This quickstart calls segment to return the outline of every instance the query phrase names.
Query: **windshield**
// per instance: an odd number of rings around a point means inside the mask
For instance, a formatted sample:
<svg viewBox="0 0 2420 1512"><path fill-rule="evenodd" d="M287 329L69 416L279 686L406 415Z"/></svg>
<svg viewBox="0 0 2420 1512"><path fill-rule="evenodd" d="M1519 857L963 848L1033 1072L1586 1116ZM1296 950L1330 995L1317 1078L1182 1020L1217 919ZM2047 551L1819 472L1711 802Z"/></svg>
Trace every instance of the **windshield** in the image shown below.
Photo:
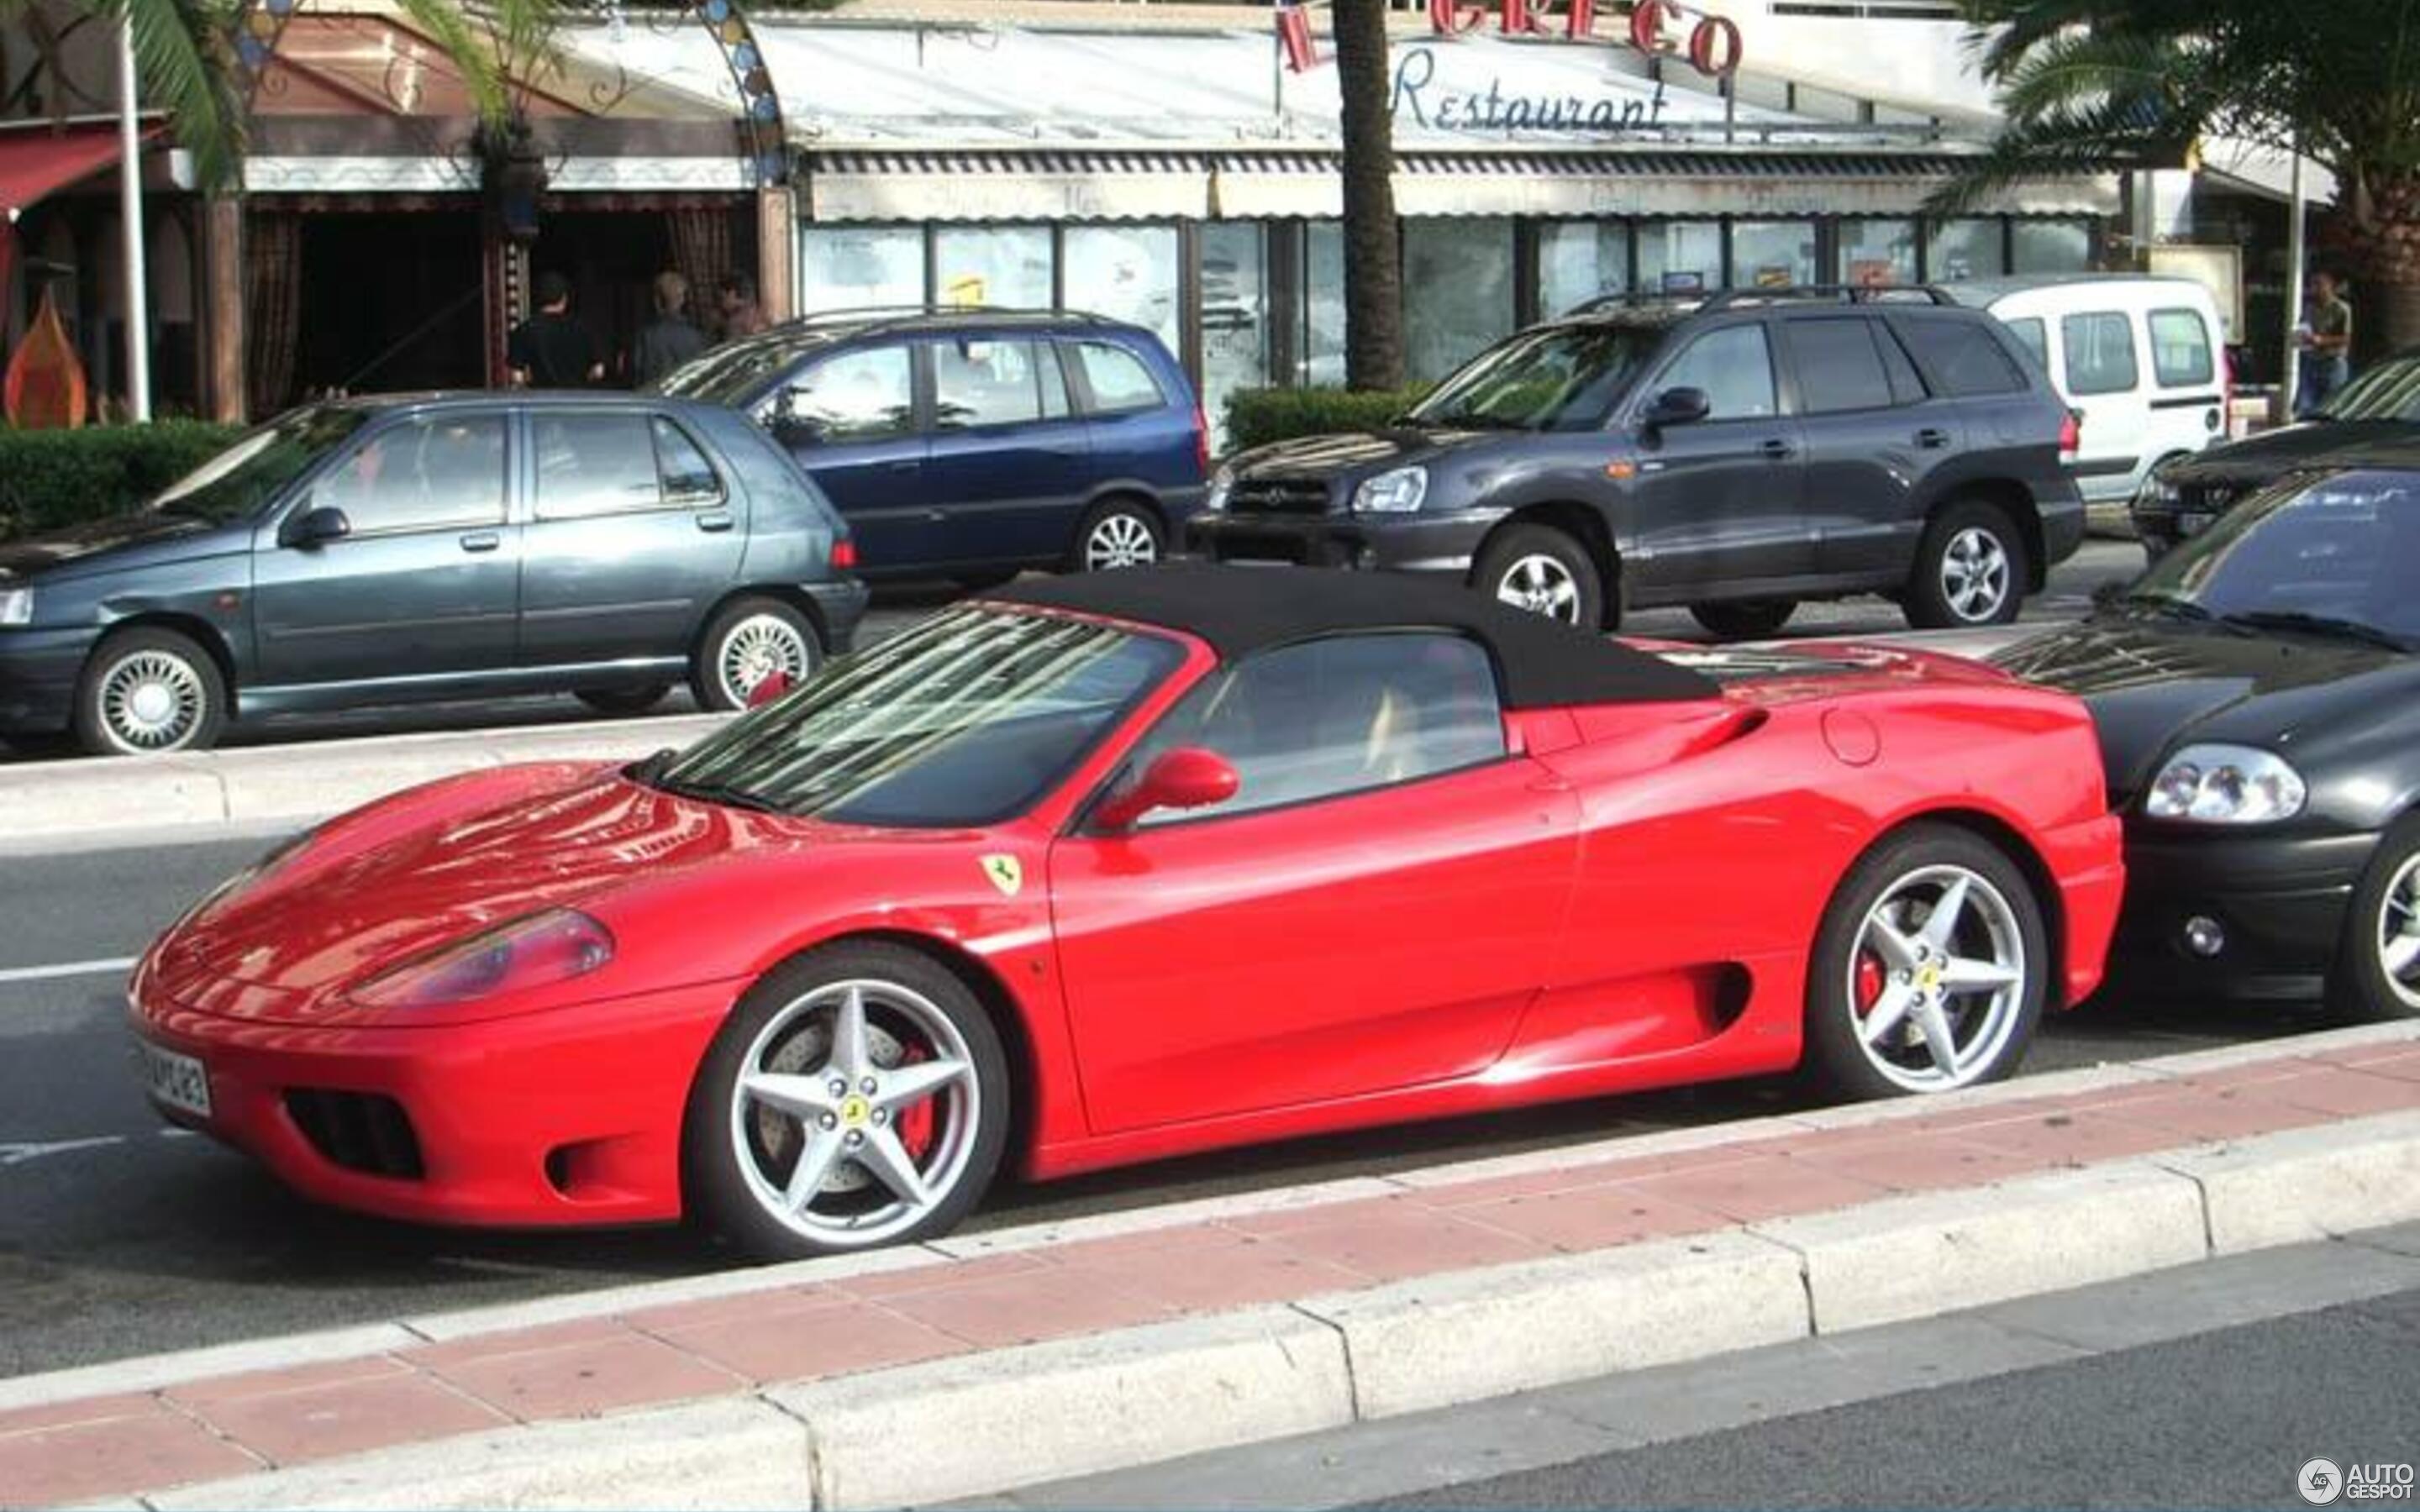
<svg viewBox="0 0 2420 1512"><path fill-rule="evenodd" d="M349 407L297 409L247 434L152 500L149 507L158 513L226 524L250 517L272 501L289 485L367 423L369 412Z"/></svg>
<svg viewBox="0 0 2420 1512"><path fill-rule="evenodd" d="M993 609L944 610L868 652L836 662L799 689L744 716L654 770L636 768L633 774L669 792L840 823L908 827L946 827L996 822L1020 812L1041 797L1183 660L1178 642L1094 623Z"/></svg>
<svg viewBox="0 0 2420 1512"><path fill-rule="evenodd" d="M2125 594L2122 602L2149 611L2254 629L2297 630L2338 638L2420 646L2420 596L2411 586L2420 579L2420 472L2376 470L2294 478L2255 496L2158 561Z"/></svg>
<svg viewBox="0 0 2420 1512"><path fill-rule="evenodd" d="M1422 425L1537 430L1590 429L1602 424L1619 393L1663 342L1661 327L1589 324L1547 327L1522 333L1484 352L1450 377L1409 414L1413 422Z"/></svg>
<svg viewBox="0 0 2420 1512"><path fill-rule="evenodd" d="M746 404L773 378L789 368L808 347L790 341L752 341L728 345L706 351L645 386L643 392L733 406Z"/></svg>
<svg viewBox="0 0 2420 1512"><path fill-rule="evenodd" d="M2420 353L2391 359L2366 371L2328 401L2319 418L2338 421L2396 420L2420 422Z"/></svg>

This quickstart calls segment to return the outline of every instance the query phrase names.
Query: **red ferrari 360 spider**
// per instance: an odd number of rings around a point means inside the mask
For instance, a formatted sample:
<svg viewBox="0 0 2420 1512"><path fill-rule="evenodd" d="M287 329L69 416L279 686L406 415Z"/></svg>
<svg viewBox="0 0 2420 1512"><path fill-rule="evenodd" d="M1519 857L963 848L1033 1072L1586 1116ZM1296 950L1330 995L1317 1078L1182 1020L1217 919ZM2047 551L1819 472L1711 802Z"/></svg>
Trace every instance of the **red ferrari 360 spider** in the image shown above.
<svg viewBox="0 0 2420 1512"><path fill-rule="evenodd" d="M2120 896L2121 855L2092 730L2079 703L1954 659L1874 650L1700 654L1624 645L1404 577L1172 567L1046 581L946 609L689 747L624 767L531 765L461 776L336 818L220 887L151 948L132 988L152 1098L171 1116L251 1152L310 1197L402 1218L517 1226L703 1218L763 1252L814 1254L938 1234L970 1211L1004 1160L1035 1179L1258 1139L1808 1066L1853 1097L1958 1088L2010 1072L2045 1011L2095 986Z"/></svg>

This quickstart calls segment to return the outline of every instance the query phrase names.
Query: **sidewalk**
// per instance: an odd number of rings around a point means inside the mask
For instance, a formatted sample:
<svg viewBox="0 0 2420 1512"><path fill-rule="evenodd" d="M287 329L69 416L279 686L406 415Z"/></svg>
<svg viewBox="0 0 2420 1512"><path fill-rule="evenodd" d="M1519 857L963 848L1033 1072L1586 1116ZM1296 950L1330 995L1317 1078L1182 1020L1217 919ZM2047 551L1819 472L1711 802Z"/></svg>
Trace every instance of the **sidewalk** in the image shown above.
<svg viewBox="0 0 2420 1512"><path fill-rule="evenodd" d="M2420 1218L2420 1023L2360 1029L2043 1077L1947 1097L1842 1108L955 1239L848 1259L802 1263L0 1381L0 1504L17 1507L137 1497L150 1508L328 1505L876 1506L945 1500L2089 1284L2201 1259Z"/></svg>

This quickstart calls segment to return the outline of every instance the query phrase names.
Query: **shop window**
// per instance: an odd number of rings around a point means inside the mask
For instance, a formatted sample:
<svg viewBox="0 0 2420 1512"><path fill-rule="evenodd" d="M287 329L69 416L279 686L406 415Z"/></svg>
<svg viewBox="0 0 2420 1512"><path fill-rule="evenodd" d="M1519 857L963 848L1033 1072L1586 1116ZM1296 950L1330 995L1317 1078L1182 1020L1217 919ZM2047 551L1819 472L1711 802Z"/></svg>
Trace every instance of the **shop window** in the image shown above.
<svg viewBox="0 0 2420 1512"><path fill-rule="evenodd" d="M946 306L988 306L1000 308L1050 310L1055 287L1051 229L1043 225L998 225L941 228L934 237L934 287L937 303Z"/></svg>
<svg viewBox="0 0 2420 1512"><path fill-rule="evenodd" d="M2008 270L2004 239L2004 223L1994 217L1937 222L1931 227L1927 257L1929 276L1933 282L1944 283L2005 276Z"/></svg>
<svg viewBox="0 0 2420 1512"><path fill-rule="evenodd" d="M1265 272L1265 227L1255 222L1223 222L1205 224L1201 232L1201 312L1202 394L1214 452L1226 449L1225 416L1229 396L1236 390L1267 383L1268 312Z"/></svg>
<svg viewBox="0 0 2420 1512"><path fill-rule="evenodd" d="M1625 222L1550 222L1539 226L1537 240L1537 283L1542 315L1550 319L1603 296L1621 294L1631 287L1629 228Z"/></svg>
<svg viewBox="0 0 2420 1512"><path fill-rule="evenodd" d="M2085 222L2016 220L2012 224L2012 271L2022 273L2088 271L2092 263L2090 224Z"/></svg>
<svg viewBox="0 0 2420 1512"><path fill-rule="evenodd" d="M799 231L801 313L884 306L921 306L926 299L923 232L915 226L808 226Z"/></svg>
<svg viewBox="0 0 2420 1512"><path fill-rule="evenodd" d="M1164 394L1147 366L1131 352L1108 343L1088 341L1077 344L1076 349L1092 398L1092 413L1108 413L1156 408L1166 402Z"/></svg>
<svg viewBox="0 0 2420 1512"><path fill-rule="evenodd" d="M1694 294L1720 288L1724 283L1722 228L1718 222L1641 222L1637 228L1636 288L1647 293Z"/></svg>
<svg viewBox="0 0 2420 1512"><path fill-rule="evenodd" d="M1838 223L1838 281L1856 287L1912 284L1917 281L1917 227L1916 222L1904 220L1845 220Z"/></svg>
<svg viewBox="0 0 2420 1512"><path fill-rule="evenodd" d="M1741 287L1777 287L1817 283L1814 225L1809 222L1743 222L1734 223L1731 232L1731 283Z"/></svg>
<svg viewBox="0 0 2420 1512"><path fill-rule="evenodd" d="M2199 314L2187 308L2153 311L2148 318L2156 376L2163 388L2195 387L2211 383L2213 374L2212 348L2207 326Z"/></svg>
<svg viewBox="0 0 2420 1512"><path fill-rule="evenodd" d="M1656 380L1656 393L1685 387L1703 390L1709 400L1709 422L1772 416L1777 409L1770 347L1762 324L1749 324L1716 330L1694 340Z"/></svg>
<svg viewBox="0 0 2420 1512"><path fill-rule="evenodd" d="M2125 315L2114 312L2097 312L2063 316L2061 329L2068 393L2073 395L2122 393L2134 389L2139 374L2131 322Z"/></svg>
<svg viewBox="0 0 2420 1512"><path fill-rule="evenodd" d="M1303 323L1297 348L1300 355L1295 378L1301 385L1341 385L1346 380L1343 232L1340 222L1307 223L1303 235L1302 305Z"/></svg>
<svg viewBox="0 0 2420 1512"><path fill-rule="evenodd" d="M1512 222L1504 218L1420 218L1404 223L1404 301L1406 368L1414 379L1436 379L1451 371L1514 330Z"/></svg>
<svg viewBox="0 0 2420 1512"><path fill-rule="evenodd" d="M1173 353L1181 343L1178 232L1166 225L1079 225L1067 227L1063 234L1063 300L1067 308L1098 315L1152 331Z"/></svg>
<svg viewBox="0 0 2420 1512"><path fill-rule="evenodd" d="M1025 423L1067 413L1063 377L1052 346L1047 342L958 338L928 343L934 363L935 427L952 429Z"/></svg>

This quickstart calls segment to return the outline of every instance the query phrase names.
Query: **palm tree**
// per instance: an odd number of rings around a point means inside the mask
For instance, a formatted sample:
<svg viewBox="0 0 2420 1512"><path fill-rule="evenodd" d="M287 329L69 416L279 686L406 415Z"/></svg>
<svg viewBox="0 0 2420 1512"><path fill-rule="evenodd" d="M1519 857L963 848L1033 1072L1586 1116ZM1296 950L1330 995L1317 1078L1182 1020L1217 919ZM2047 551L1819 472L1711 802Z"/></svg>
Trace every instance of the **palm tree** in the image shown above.
<svg viewBox="0 0 2420 1512"><path fill-rule="evenodd" d="M2298 6L2269 0L1962 0L1984 77L1996 87L2006 124L1987 153L1932 201L1935 213L1951 213L2001 188L2031 177L2184 162L2204 137L2227 137L2304 154L2335 173L2340 252L2363 285L2368 316L2360 327L2371 348L2399 348L2420 340L2420 0L2335 0Z"/></svg>
<svg viewBox="0 0 2420 1512"><path fill-rule="evenodd" d="M1404 383L1404 338L1397 222L1392 191L1393 158L1387 0L1333 0L1334 44L1342 107L1342 186L1345 259L1347 385L1356 390L1395 389Z"/></svg>

